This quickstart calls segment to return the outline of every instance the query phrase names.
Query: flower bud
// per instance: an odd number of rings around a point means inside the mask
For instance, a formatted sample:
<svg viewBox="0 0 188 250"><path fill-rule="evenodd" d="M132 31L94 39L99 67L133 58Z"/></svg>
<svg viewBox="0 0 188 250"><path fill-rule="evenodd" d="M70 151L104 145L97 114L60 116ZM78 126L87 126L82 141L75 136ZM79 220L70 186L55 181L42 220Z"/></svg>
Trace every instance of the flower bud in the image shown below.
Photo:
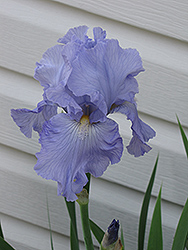
<svg viewBox="0 0 188 250"><path fill-rule="evenodd" d="M123 246L122 245L121 241L118 237L119 224L119 220L115 221L117 220L114 219L109 226L103 238L101 245L101 250L121 250Z"/></svg>

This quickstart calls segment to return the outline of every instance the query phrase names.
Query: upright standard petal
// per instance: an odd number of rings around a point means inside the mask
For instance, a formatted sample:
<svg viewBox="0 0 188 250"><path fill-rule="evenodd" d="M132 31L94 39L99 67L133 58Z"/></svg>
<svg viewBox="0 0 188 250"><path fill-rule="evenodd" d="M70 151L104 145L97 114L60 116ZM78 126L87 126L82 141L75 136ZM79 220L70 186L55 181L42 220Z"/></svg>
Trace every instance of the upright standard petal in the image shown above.
<svg viewBox="0 0 188 250"><path fill-rule="evenodd" d="M71 56L64 52L64 46L60 45L56 45L45 52L42 59L41 59L40 63L37 63L37 67L35 70L35 76L34 74L35 79L39 81L44 88L44 99L52 102L62 107L67 107L72 110L76 116L81 113L81 109L77 103L74 100L67 92L65 88L67 80L71 72L71 66L67 56ZM75 45L75 52L77 48Z"/></svg>
<svg viewBox="0 0 188 250"><path fill-rule="evenodd" d="M62 53L63 57L67 58L70 63L72 63L73 60L76 59L76 58L80 51L81 52L83 47L84 46L80 44L73 41L71 42L70 42L63 46L63 48Z"/></svg>
<svg viewBox="0 0 188 250"><path fill-rule="evenodd" d="M111 161L112 164L119 162L122 154L123 148L122 140L118 131L118 125L112 120L108 119L104 122L89 124L89 116L83 116L79 123L74 120L70 119L69 115L61 113L53 117L49 121L45 123L40 139L41 147L41 151L36 155L38 159L37 163L35 167L35 171L44 178L54 180L58 182L58 194L66 197L68 201L73 201L77 199L76 193L79 193L87 182L87 179L85 173L90 173L97 177L101 176Z"/></svg>
<svg viewBox="0 0 188 250"><path fill-rule="evenodd" d="M87 39L85 45L84 44L85 48L90 49L92 48L100 41L104 42L108 40L104 38L106 38L106 31L99 27L94 27L93 30L94 40L90 38Z"/></svg>
<svg viewBox="0 0 188 250"><path fill-rule="evenodd" d="M134 95L138 92L138 88L136 80L134 78L139 72L143 71L142 62L137 50L133 49L122 49L119 45L117 40L109 40L104 43L100 42L92 49L83 50L73 62L72 65L73 69L71 74L68 80L67 84L71 91L76 95L81 95L85 94L90 95L98 90L104 98L107 104L108 110L109 112L112 105L120 102L127 101L134 101Z"/></svg>
<svg viewBox="0 0 188 250"><path fill-rule="evenodd" d="M34 110L25 109L12 109L11 111L11 115L17 126L19 126L21 131L26 137L31 138L32 136L32 128L35 132L36 130L39 134L42 130L42 127L45 121L47 121L53 116L57 114L57 107L56 105L48 104L44 101L41 101Z"/></svg>
<svg viewBox="0 0 188 250"><path fill-rule="evenodd" d="M147 142L156 135L155 131L148 125L141 120L138 116L137 110L135 104L128 102L124 102L123 104L115 107L111 110L111 113L118 112L119 112L126 115L128 120L131 120L132 124L131 128L133 132L133 137L131 141L129 146L127 148L129 153L135 155L133 156L138 157L149 151L152 148L145 143L146 142Z"/></svg>
<svg viewBox="0 0 188 250"><path fill-rule="evenodd" d="M55 87L59 84L65 85L68 78L71 72L71 67L68 60L62 55L63 47L62 45L56 45L56 46L49 48L43 55L43 57L40 62L36 64L37 66L35 70L34 78L39 81L44 88L44 90L45 90L50 87Z"/></svg>
<svg viewBox="0 0 188 250"><path fill-rule="evenodd" d="M94 40L104 40L106 37L106 31L104 30L100 27L94 27L93 30Z"/></svg>
<svg viewBox="0 0 188 250"><path fill-rule="evenodd" d="M69 29L69 31L67 32L63 38L59 38L58 41L60 43L67 44L67 43L72 41L73 38L77 39L83 42L85 42L87 32L88 28L87 26L83 25L84 26L80 26L73 28Z"/></svg>

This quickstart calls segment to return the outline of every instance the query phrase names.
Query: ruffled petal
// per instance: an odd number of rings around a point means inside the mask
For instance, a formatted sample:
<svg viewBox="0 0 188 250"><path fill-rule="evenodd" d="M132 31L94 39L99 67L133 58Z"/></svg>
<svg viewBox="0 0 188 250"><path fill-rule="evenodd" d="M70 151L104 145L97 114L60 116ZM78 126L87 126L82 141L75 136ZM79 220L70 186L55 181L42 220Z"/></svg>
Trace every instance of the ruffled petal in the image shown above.
<svg viewBox="0 0 188 250"><path fill-rule="evenodd" d="M58 105L63 108L65 107L69 110L71 110L72 116L80 118L82 114L82 110L72 97L67 93L66 88L66 82L71 72L71 67L70 63L68 59L73 60L74 54L79 49L75 44L75 48L74 52L70 52L68 55L68 51L61 45L56 45L45 52L42 59L41 59L40 63L37 63L37 67L35 71L35 79L39 80L42 86L44 86L44 99ZM69 52L74 45L74 44L69 48Z"/></svg>
<svg viewBox="0 0 188 250"><path fill-rule="evenodd" d="M73 28L69 29L68 31L63 38L59 38L57 42L61 43L66 44L69 42L71 42L73 38L76 39L76 38L80 40L81 41L85 42L87 32L88 28L87 26L83 25L84 26L80 26Z"/></svg>
<svg viewBox="0 0 188 250"><path fill-rule="evenodd" d="M46 91L46 95L47 99L54 103L58 104L60 107L65 108L68 113L72 116L72 118L78 121L79 121L81 117L83 114L82 109L79 105L70 94L67 90L68 89L60 84L53 88L48 88Z"/></svg>
<svg viewBox="0 0 188 250"><path fill-rule="evenodd" d="M88 116L84 116L79 123L71 119L68 114L61 113L55 116L47 122L45 124L42 131L40 139L41 147L41 151L36 154L38 160L34 170L44 178L54 180L58 182L58 194L61 194L66 197L68 201L73 201L77 199L76 193L79 193L87 182L87 178L85 174L88 172L97 177L101 176L111 161L112 164L119 162L122 154L123 148L122 140L118 131L118 125L112 120L108 119L103 123L90 124Z"/></svg>
<svg viewBox="0 0 188 250"><path fill-rule="evenodd" d="M107 107L103 97L98 93L97 92L90 96L86 95L80 96L74 96L71 91L67 88L66 89L67 93L72 97L79 107L84 115L88 115L90 120L90 124L95 123L100 121L103 122L108 118L106 116L107 112ZM79 120L74 118L72 115L76 113L75 107L75 105L70 105L67 107L67 111L73 118L74 119L78 121L79 121L81 117L80 115ZM79 113L79 112L77 113L78 115Z"/></svg>
<svg viewBox="0 0 188 250"><path fill-rule="evenodd" d="M84 45L74 42L76 41L72 41L63 46L62 55L66 57L70 63L77 57L78 53L82 50L83 46Z"/></svg>
<svg viewBox="0 0 188 250"><path fill-rule="evenodd" d="M133 100L134 95L138 92L138 88L136 80L132 78L137 75L139 72L143 71L142 62L137 50L133 49L122 49L119 45L117 40L109 40L104 43L102 42L98 42L95 47L91 49L83 50L74 61L72 64L73 69L67 83L68 86L73 93L80 96L84 94L90 95L94 92L99 91L103 96L107 104L108 110L109 112L111 105L122 100L122 101L130 100L130 95Z"/></svg>
<svg viewBox="0 0 188 250"><path fill-rule="evenodd" d="M71 67L69 62L66 57L62 55L63 47L62 45L56 45L56 46L49 48L43 55L43 57L40 62L36 64L37 66L35 70L34 78L39 81L44 88L44 90L45 90L50 87L54 87L58 85L58 84L62 84L64 87L71 72Z"/></svg>
<svg viewBox="0 0 188 250"><path fill-rule="evenodd" d="M133 156L138 157L145 154L146 153L148 153L152 148L141 140L140 139L136 133L134 132L133 131L133 136L131 140L129 145L126 147L128 152L132 155L135 155Z"/></svg>
<svg viewBox="0 0 188 250"><path fill-rule="evenodd" d="M137 157L144 154L144 153L149 151L151 148L144 142L147 142L156 135L155 131L148 125L141 120L138 116L138 113L136 107L134 103L124 102L122 105L116 106L111 110L111 113L118 112L119 112L126 115L128 120L131 120L132 124L131 128L133 131L133 137L131 141L129 146L127 148L129 153L132 154Z"/></svg>
<svg viewBox="0 0 188 250"><path fill-rule="evenodd" d="M106 31L104 30L100 27L94 27L93 30L94 40L104 40L106 37Z"/></svg>
<svg viewBox="0 0 188 250"><path fill-rule="evenodd" d="M12 109L11 111L11 115L17 126L19 126L21 131L26 137L31 138L32 136L32 127L33 129L33 130L38 132L39 134L42 130L42 128L45 121L47 121L53 116L57 114L57 106L55 105L47 104L46 102L42 101L41 101L34 110L25 109Z"/></svg>
<svg viewBox="0 0 188 250"><path fill-rule="evenodd" d="M99 27L94 27L93 30L94 40L93 40L89 38L86 41L84 46L86 47L84 48L90 49L96 46L96 44L100 41L104 42L108 40L104 38L106 38L106 31Z"/></svg>

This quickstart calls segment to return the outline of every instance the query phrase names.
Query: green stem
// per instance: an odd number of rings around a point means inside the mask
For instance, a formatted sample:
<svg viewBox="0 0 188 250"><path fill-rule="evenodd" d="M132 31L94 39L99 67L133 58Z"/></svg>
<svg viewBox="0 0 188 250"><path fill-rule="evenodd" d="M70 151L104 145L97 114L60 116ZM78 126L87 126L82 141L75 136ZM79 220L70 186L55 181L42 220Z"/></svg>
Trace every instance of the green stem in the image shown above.
<svg viewBox="0 0 188 250"><path fill-rule="evenodd" d="M83 233L85 244L86 250L94 250L94 248L92 240L90 226L89 219L88 204L84 204L86 205L80 205L80 209L82 225Z"/></svg>
<svg viewBox="0 0 188 250"><path fill-rule="evenodd" d="M66 205L69 213L70 219L70 240L71 250L79 250L79 244L77 230L76 215L75 206L75 202L67 202L65 198Z"/></svg>

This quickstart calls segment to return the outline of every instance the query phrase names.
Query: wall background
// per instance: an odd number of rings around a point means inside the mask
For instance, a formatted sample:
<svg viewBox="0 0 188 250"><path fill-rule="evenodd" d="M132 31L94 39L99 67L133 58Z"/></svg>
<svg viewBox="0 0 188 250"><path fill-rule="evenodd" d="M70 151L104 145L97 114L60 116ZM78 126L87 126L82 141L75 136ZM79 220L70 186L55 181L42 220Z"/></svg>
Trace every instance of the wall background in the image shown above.
<svg viewBox="0 0 188 250"><path fill-rule="evenodd" d="M188 4L186 0L174 1L161 0L153 1L93 0L61 0L57 1L31 0L0 0L1 39L0 54L0 71L1 75L0 84L0 118L0 158L0 217L6 239L20 250L50 250L50 245L46 204L46 191L48 196L55 249L69 249L69 221L63 198L56 195L56 183L44 180L35 174L33 167L36 162L34 154L40 150L37 135L30 139L25 138L10 117L10 109L24 107L33 109L41 99L42 89L39 83L32 78L34 73L35 62L40 60L46 49L56 44L57 39L65 34L69 28L85 24L90 27L90 34L96 25L106 29L108 38L118 38L122 47L130 47L138 49L141 55L146 71L137 77L141 91L137 96L138 110L142 119L150 124L157 131L157 137L149 142L153 149L150 153L137 159L129 155L125 150L121 162L117 165L110 166L102 178L92 180L92 192L90 204L91 210L91 218L105 229L113 218L119 218L123 226L126 245L127 250L136 249L138 220L142 199L158 152L161 152L149 215L151 217L153 206L161 184L163 182L162 195L164 250L171 249L173 234L188 193L188 173L187 162L175 116L176 112L188 135L188 59L188 31ZM124 141L124 145L128 145L131 135L129 122L122 115L116 115ZM82 240L81 229L79 235Z"/></svg>

